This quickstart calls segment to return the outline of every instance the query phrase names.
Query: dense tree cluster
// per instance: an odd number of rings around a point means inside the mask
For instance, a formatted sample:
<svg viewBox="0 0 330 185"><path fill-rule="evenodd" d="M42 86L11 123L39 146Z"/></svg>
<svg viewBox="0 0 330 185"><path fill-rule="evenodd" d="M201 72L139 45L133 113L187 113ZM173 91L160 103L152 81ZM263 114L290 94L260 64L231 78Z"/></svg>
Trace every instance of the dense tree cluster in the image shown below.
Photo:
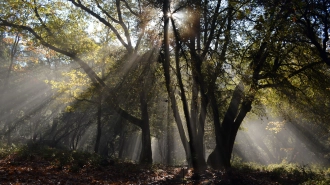
<svg viewBox="0 0 330 185"><path fill-rule="evenodd" d="M174 156L182 156L181 150L185 154L183 159L198 172L204 170L208 165L215 169L230 168L233 153L243 158L234 143L244 120L253 112L260 117L269 116L275 119L262 129L268 135L253 143L259 146L271 162L278 162L290 153L292 161L299 151L308 148L324 160L329 154L329 127L328 123L330 100L330 36L330 4L328 0L284 1L267 1L261 0L245 1L223 0L166 0L162 1L148 0L113 0L109 1L91 0L56 0L52 1L34 0L8 0L0 2L0 104L0 137L8 144L29 140L47 143L53 147L60 146L90 151L115 158L127 158L150 164L156 160L163 163L174 164ZM277 137L283 146L277 149L271 138ZM242 139L237 146L251 146ZM287 139L282 128L290 128L293 132L286 132ZM304 135L303 139L294 135L294 132Z"/></svg>

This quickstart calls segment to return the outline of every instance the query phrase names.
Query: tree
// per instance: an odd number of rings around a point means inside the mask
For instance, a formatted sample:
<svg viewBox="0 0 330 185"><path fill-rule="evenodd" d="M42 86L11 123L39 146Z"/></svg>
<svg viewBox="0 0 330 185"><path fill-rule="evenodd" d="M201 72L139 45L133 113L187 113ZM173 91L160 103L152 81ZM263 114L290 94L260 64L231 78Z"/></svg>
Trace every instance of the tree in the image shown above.
<svg viewBox="0 0 330 185"><path fill-rule="evenodd" d="M119 0L114 3L106 4L96 1L92 4L79 1L69 1L71 4L59 1L51 2L11 2L11 1L4 3L2 10L4 16L1 17L1 25L10 27L14 29L25 30L35 38L39 43L76 61L86 73L94 85L99 89L106 89L109 94L111 91L104 82L87 63L80 58L89 49L91 49L90 44L76 39L72 34L76 34L79 29L79 33L86 34L82 20L84 15L92 17L110 29L118 40L126 50L126 55L128 60L133 61L136 59L139 43L133 49L130 32L134 29L129 28L124 21L124 14L123 9L125 9L125 14L127 13L136 17L141 16L141 10L139 15L134 10L142 7L132 8L128 2L123 3ZM114 99L106 95L107 102L110 106L114 106L116 111L122 116L143 129L141 130L147 131L144 125L148 124L148 120L141 120L129 114L114 103ZM15 14L5 13L7 8L11 8L17 12L24 12L28 15L33 15L30 19L31 22L35 21L37 23L31 24L25 24L20 21L22 14L19 13ZM58 12L51 11L51 7L56 6L58 11L69 9L74 10L67 13L61 14L64 16L57 16ZM146 151L144 149L142 152L148 152L148 154L142 154L147 158L141 160L150 163L151 149ZM113 15L107 11L114 7L118 11ZM124 35L123 37L120 32L114 24L119 26ZM141 24L142 30L140 38L143 36L143 24ZM97 11L102 12L104 17L100 16ZM137 24L133 20L127 23ZM150 146L151 142L142 142ZM144 112L146 111L145 106L142 106ZM143 133L144 136L149 133ZM73 5L70 9L70 4Z"/></svg>
<svg viewBox="0 0 330 185"><path fill-rule="evenodd" d="M293 97L300 97L299 92L312 81L308 76L311 70L326 76L329 74L319 72L323 63L328 63L328 1L317 1L303 3L282 1L259 1L244 2L213 0L173 1L154 1L150 0L140 1L117 0L105 3L97 0L68 0L68 2L57 1L49 2L40 1L26 2L7 1L0 12L0 26L11 28L35 39L37 43L49 48L69 58L79 64L96 95L86 96L88 100L97 100L98 133L100 132L104 103L122 117L142 129L142 141L141 162L152 163L152 158L150 126L151 104L154 95L146 90L154 85L153 72L158 68L155 62L157 57L162 66L166 90L172 111L189 164L195 169L197 174L206 168L204 145L205 126L209 117L215 130L215 148L208 158L208 164L215 168L229 168L235 139L240 126L250 111L260 105L261 99L267 97L266 93L269 89ZM94 36L89 35L87 24L108 28L107 36L113 45L120 48L121 55L109 57L117 62L117 66L104 73L94 66L98 60L89 55L100 45L106 49L110 42L101 44ZM156 19L152 20L152 11L162 9L163 28L158 33L154 26ZM132 97L128 103L118 102L119 97L125 95ZM98 151L101 136L98 134L94 150ZM312 4L318 7L312 11L306 8ZM180 20L180 13L185 15L185 21ZM320 43L320 30L324 36ZM115 75L110 72L114 69L118 69ZM119 89L126 91L119 94ZM54 11L50 7L57 7ZM107 50L108 54L114 52ZM298 7L299 11L294 10Z"/></svg>
<svg viewBox="0 0 330 185"><path fill-rule="evenodd" d="M330 65L330 50L329 45L330 47L329 41L330 37L329 35L330 29L329 24L330 26L330 16L329 12L330 8L330 3L325 0L314 0L302 2L294 1L287 4L287 10L286 10L292 19L292 24L297 27L296 31L300 34L297 40L301 42L306 42L311 43L315 47L314 51L321 59L324 62L328 65Z"/></svg>
<svg viewBox="0 0 330 185"><path fill-rule="evenodd" d="M6 91L8 88L9 78L13 68L15 59L18 56L19 44L21 38L19 34L20 33L16 33L13 39L9 39L9 42L13 42L11 43L11 47L9 51L9 61L10 63L8 67L7 71L2 88L2 90L0 96L0 104L4 105L4 99ZM7 144L10 145L11 145L11 137L10 132L7 132ZM5 113L5 109L3 106L0 110L0 120L2 120L2 118ZM7 129L8 131L11 130L12 125L9 123L8 122ZM5 51L5 48L3 48L4 50L2 51ZM4 55L4 52L1 54Z"/></svg>
<svg viewBox="0 0 330 185"><path fill-rule="evenodd" d="M298 80L302 72L321 63L317 61L310 63L296 53L304 51L297 42L288 42L293 32L293 26L287 24L288 14L283 14L286 10L285 4L275 7L266 6L253 2L249 4L238 3L229 1L226 7L222 6L220 1L216 1L213 12L208 11L207 1L195 1L185 4L184 8L195 10L191 24L185 25L192 33L185 33L183 29L179 29L173 24L173 34L176 40L174 48L180 48L182 56L188 58L193 81L198 92L194 90L194 85L190 86L191 90L187 93L182 82L180 66L176 65L176 75L188 130L190 147L192 154L192 165L197 171L204 168L202 155L194 152L203 147L197 145L197 140L202 141L203 132L206 111L209 105L212 112L217 145L214 151L209 157L209 164L216 168L229 168L231 156L236 135L242 122L262 91L267 88L296 89L294 82ZM227 81L219 82L218 80L224 72L229 74L226 78L232 79L237 84L231 96L231 101L227 103L227 108L224 113L220 113L219 107L226 106L218 95L221 90L221 84ZM174 15L165 19L165 33L165 55L169 55L167 36L167 24L168 19L175 21ZM186 97L190 92L192 97L199 97L200 105L190 102L191 112L187 111L189 104ZM169 56L165 56L164 69L165 79L170 79L169 74ZM215 66L207 67L212 53L218 54L216 60L219 64ZM171 15L167 13L168 4L164 2L164 16ZM194 119L194 110L200 110L198 119ZM236 38L239 34L244 44L239 44ZM239 32L236 27L243 28L248 27ZM223 18L223 22L217 20L219 16ZM309 46L306 53L313 50ZM172 90L168 86L169 95ZM279 30L289 30L287 33ZM225 66L231 66L227 70ZM177 61L177 54L174 54ZM262 6L263 11L259 11ZM169 86L171 82L167 80ZM175 104L174 99L171 104Z"/></svg>

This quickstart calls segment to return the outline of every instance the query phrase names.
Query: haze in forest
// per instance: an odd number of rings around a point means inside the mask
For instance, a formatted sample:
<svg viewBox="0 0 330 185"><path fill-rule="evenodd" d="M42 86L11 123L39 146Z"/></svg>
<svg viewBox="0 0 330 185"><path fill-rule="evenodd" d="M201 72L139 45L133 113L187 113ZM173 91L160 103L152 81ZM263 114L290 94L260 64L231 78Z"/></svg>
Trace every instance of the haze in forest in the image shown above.
<svg viewBox="0 0 330 185"><path fill-rule="evenodd" d="M191 1L125 0L102 1L94 0L61 0L47 1L41 0L25 1L8 0L0 2L0 147L14 147L31 143L40 143L51 147L95 153L109 160L131 161L141 164L162 164L172 166L190 166L198 173L209 167L215 169L230 169L233 163L252 162L265 165L282 163L329 165L330 145L329 141L330 91L330 3L325 0L295 1L269 1L195 0Z"/></svg>

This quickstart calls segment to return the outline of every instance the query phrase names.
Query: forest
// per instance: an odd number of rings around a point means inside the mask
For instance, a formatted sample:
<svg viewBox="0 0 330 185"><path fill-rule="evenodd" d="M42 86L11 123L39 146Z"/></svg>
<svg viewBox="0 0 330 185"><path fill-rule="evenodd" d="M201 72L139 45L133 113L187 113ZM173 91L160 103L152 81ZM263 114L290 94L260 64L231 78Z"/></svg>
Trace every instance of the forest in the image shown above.
<svg viewBox="0 0 330 185"><path fill-rule="evenodd" d="M100 0L0 0L0 184L330 184L330 0Z"/></svg>

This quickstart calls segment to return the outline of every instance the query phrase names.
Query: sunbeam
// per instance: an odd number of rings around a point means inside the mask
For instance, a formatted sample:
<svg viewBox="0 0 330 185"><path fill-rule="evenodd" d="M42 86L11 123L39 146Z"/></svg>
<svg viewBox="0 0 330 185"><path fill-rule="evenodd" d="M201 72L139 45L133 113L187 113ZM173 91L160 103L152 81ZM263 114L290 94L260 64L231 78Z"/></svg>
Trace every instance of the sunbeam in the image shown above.
<svg viewBox="0 0 330 185"><path fill-rule="evenodd" d="M329 13L330 5L327 0L291 1L234 1L128 0L105 1L95 0L36 0L30 1L0 1L0 184L75 184L298 184L330 184L330 127L329 123L330 107Z"/></svg>

